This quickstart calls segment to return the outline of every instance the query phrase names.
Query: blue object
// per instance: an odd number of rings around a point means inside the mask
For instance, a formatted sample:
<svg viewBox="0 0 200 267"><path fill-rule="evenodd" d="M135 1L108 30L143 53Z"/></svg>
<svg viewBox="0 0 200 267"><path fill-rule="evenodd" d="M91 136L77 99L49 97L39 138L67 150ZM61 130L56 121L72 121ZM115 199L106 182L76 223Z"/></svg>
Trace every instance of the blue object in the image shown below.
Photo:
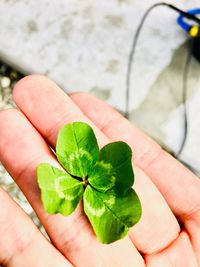
<svg viewBox="0 0 200 267"><path fill-rule="evenodd" d="M177 22L182 28L184 30L188 33L190 32L191 27L195 26L190 24L184 20L185 16L181 14L178 18L177 21ZM200 8L196 8L198 9L192 9L187 11L187 13L192 15L196 15L200 14Z"/></svg>

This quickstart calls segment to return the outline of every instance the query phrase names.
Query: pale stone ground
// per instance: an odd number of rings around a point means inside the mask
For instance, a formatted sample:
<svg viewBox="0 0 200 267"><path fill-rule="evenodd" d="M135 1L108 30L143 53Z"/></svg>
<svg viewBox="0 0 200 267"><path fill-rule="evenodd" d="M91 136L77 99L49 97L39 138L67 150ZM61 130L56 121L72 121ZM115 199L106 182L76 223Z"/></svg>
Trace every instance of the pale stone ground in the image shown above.
<svg viewBox="0 0 200 267"><path fill-rule="evenodd" d="M23 1L7 0L1 0L0 5L0 57L25 73L39 73L46 74L57 82L66 92L81 91L87 91L105 100L123 112L125 104L125 78L127 67L128 56L135 30L145 10L152 4L158 2L154 0L98 0L72 1L68 0L52 1L44 0L40 1L30 0ZM141 128L161 143L166 145L173 151L177 151L181 143L183 132L183 121L181 101L182 79L183 68L187 53L187 36L176 24L177 14L165 7L160 7L153 11L147 20L138 43L131 79L131 120ZM188 84L189 134L182 156L183 159L196 168L200 170L200 119L198 115L200 111L200 65L192 59ZM199 0L188 1L184 0L176 1L169 1L184 9L196 8L200 6ZM4 187L14 186L7 173L0 174L0 180ZM7 103L0 98L0 107L5 108ZM28 213L32 212L26 203L24 207ZM18 196L18 191L14 196ZM15 192L14 188L11 192Z"/></svg>

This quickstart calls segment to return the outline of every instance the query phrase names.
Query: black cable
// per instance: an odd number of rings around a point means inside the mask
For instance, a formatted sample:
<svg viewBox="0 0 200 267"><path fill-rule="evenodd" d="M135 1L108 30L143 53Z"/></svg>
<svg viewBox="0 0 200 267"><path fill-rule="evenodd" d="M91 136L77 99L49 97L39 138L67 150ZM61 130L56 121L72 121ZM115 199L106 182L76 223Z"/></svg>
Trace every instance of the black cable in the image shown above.
<svg viewBox="0 0 200 267"><path fill-rule="evenodd" d="M133 65L136 48L141 31L143 27L145 21L151 11L155 8L159 6L166 6L171 9L174 10L179 13L192 20L200 23L200 20L196 17L195 16L183 11L176 7L168 3L164 2L159 2L149 7L144 14L136 30L133 40L130 52L128 58L128 64L126 78L126 95L125 112L124 116L127 118L129 118L129 108L130 88L130 78L132 70L132 65Z"/></svg>
<svg viewBox="0 0 200 267"><path fill-rule="evenodd" d="M169 4L168 3L168 7L169 7L175 11L176 11L185 17L194 21L198 24L200 25L200 19L194 15L184 11L180 9L173 5Z"/></svg>
<svg viewBox="0 0 200 267"><path fill-rule="evenodd" d="M135 52L139 37L145 21L151 11L155 8L159 6L169 6L170 5L164 2L159 2L161 3L157 3L149 7L143 16L137 28L134 36L133 41L129 55L128 59L128 63L126 79L126 99L125 108L125 112L124 116L127 118L129 118L129 106L130 88L130 76L132 71L132 67L134 60Z"/></svg>
<svg viewBox="0 0 200 267"><path fill-rule="evenodd" d="M184 125L183 129L184 129L182 141L179 149L175 156L177 158L179 157L182 152L186 142L188 133L188 120L187 103L187 87L188 77L190 65L191 60L192 56L193 43L193 39L191 39L190 42L190 46L188 50L188 54L187 55L183 72L182 87L182 97L183 111Z"/></svg>
<svg viewBox="0 0 200 267"><path fill-rule="evenodd" d="M125 112L125 116L128 120L129 118L129 110L130 88L130 78L132 70L132 66L134 62L134 59L136 48L141 31L143 27L145 21L151 11L155 8L159 6L166 6L197 22L197 19L199 23L199 19L193 16L192 17L185 12L179 9L172 5L165 2L160 2L150 6L144 14L136 30L131 48L128 59L128 63L126 79L126 95ZM191 40L191 46L188 53L185 64L183 72L182 89L182 96L184 123L184 133L182 141L180 148L176 154L172 154L177 158L179 157L182 152L185 145L188 133L188 127L187 108L186 104L187 96L187 83L188 75L190 64L192 53L193 44L193 40ZM191 169L191 170L196 171L195 169L186 163L182 160L179 159L181 162Z"/></svg>

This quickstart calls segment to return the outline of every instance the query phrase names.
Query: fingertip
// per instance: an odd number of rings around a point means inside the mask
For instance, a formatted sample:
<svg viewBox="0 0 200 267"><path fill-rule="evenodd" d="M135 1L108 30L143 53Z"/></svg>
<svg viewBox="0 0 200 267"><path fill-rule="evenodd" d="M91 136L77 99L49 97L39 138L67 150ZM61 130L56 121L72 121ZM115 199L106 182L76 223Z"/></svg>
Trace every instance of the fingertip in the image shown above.
<svg viewBox="0 0 200 267"><path fill-rule="evenodd" d="M2 132L3 128L3 125L6 123L11 123L9 122L13 120L12 119L15 115L19 115L20 113L21 112L14 108L8 108L10 109L5 109L0 111L0 128Z"/></svg>
<svg viewBox="0 0 200 267"><path fill-rule="evenodd" d="M19 106L23 104L23 102L27 100L27 97L32 97L37 96L38 98L38 91L43 90L49 90L49 88L58 88L58 86L51 80L46 76L44 75L37 74L33 74L25 77L18 81L13 90L13 98L16 104L19 105Z"/></svg>
<svg viewBox="0 0 200 267"><path fill-rule="evenodd" d="M30 87L30 85L36 81L38 82L42 77L43 79L43 76L41 75L34 74L26 76L18 81L14 87L12 95L13 95L13 99L16 100L17 100L19 96L22 92L23 90L24 92L25 88Z"/></svg>

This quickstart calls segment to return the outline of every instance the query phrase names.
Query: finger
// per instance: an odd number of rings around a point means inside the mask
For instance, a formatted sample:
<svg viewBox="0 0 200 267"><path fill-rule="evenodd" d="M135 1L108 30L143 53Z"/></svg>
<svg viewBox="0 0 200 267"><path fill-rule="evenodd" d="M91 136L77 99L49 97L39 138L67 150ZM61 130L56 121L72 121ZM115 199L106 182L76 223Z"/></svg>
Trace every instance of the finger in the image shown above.
<svg viewBox="0 0 200 267"><path fill-rule="evenodd" d="M200 255L200 241L199 227L200 223L200 182L198 178L181 164L170 155L161 149L156 142L155 142L135 127L110 106L102 101L87 94L82 93L70 95L72 99L91 120L112 140L121 139L128 143L134 149L135 161L138 166L145 171L146 174L150 176L167 201L170 207L178 218L183 222L187 230L190 232L193 243L197 251L197 255ZM99 111L104 110L104 113Z"/></svg>
<svg viewBox="0 0 200 267"><path fill-rule="evenodd" d="M174 242L167 248L165 250L153 255L147 256L145 258L146 265L149 267L171 266L190 267L197 267L199 266L197 262L196 256L193 249L191 245L190 238L187 233L183 231L180 235L178 239Z"/></svg>
<svg viewBox="0 0 200 267"><path fill-rule="evenodd" d="M55 146L57 133L60 127L65 124L75 120L85 121L91 125L100 141L100 147L109 141L102 133L79 109L70 99L67 95L63 92L51 81L41 76L31 76L18 83L14 91L14 97L15 101L19 107L26 115L32 123L48 141L53 146ZM165 202L161 195L150 180L146 176L143 172L136 169L136 181L137 191L141 199L143 208L143 213L142 218L138 224L133 229L133 233L131 236L137 248L144 253L152 253L163 248L171 243L176 238L179 233L180 228L174 216ZM45 103L43 102L45 98ZM101 110L100 112L105 112Z"/></svg>
<svg viewBox="0 0 200 267"><path fill-rule="evenodd" d="M0 244L0 264L4 266L13 267L26 267L27 263L31 263L31 266L40 267L48 266L49 267L60 266L64 267L71 265L49 242L45 239L33 223L21 208L0 188L0 237L1 235Z"/></svg>
<svg viewBox="0 0 200 267"><path fill-rule="evenodd" d="M67 217L60 215L50 215L44 212L40 199L40 193L36 181L36 167L42 162L48 162L59 168L60 167L53 154L43 139L33 127L22 113L16 110L8 110L0 113L0 126L1 130L0 147L0 159L8 171L18 184L33 207L55 246L61 251L64 256L69 258L70 262L77 266L115 266L119 265L144 267L143 259L128 238L115 243L109 246L101 245L96 239L89 224L84 215L80 204L72 215Z"/></svg>
<svg viewBox="0 0 200 267"><path fill-rule="evenodd" d="M200 188L200 182L198 178L181 164L170 155L161 149L159 145L150 138L135 127L115 110L107 104L88 94L81 93L71 95L72 99L91 120L112 140L121 139L129 143L134 150L135 157L135 163L149 175L161 191L167 200L173 210L178 217L186 216L196 209L200 203L200 196L199 192ZM173 186L177 184L182 186ZM100 112L100 110L104 110L104 112ZM191 199L193 202L187 201Z"/></svg>

